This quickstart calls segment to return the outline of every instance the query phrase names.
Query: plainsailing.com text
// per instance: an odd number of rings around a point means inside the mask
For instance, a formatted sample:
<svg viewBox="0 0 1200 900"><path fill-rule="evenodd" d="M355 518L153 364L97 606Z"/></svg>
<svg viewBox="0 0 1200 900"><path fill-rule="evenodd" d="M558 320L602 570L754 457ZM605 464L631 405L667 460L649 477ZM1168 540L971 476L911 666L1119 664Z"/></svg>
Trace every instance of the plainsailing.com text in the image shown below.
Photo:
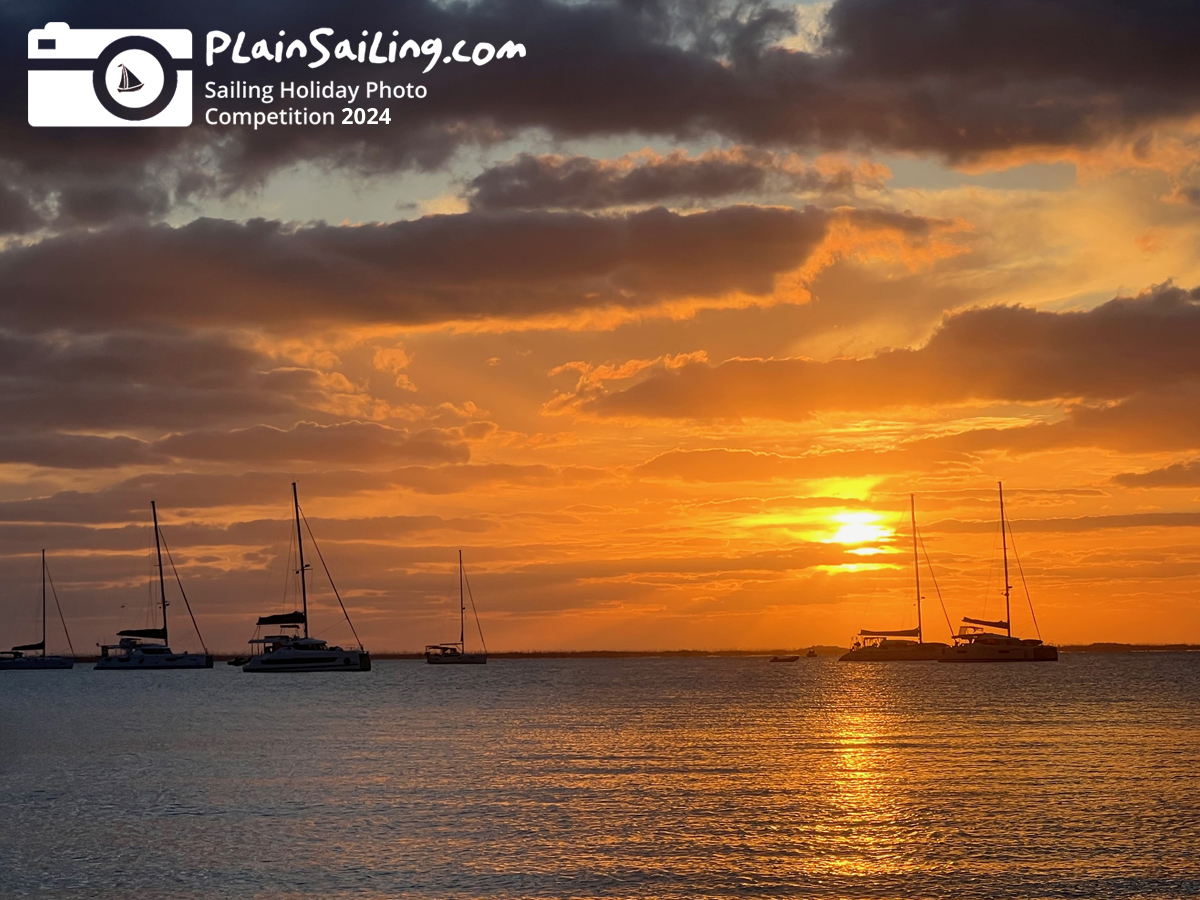
<svg viewBox="0 0 1200 900"><path fill-rule="evenodd" d="M311 49L316 58L307 62L308 68L319 68L332 58L356 63L391 64L411 56L415 61L427 56L428 60L423 72L427 73L440 61L447 64L469 62L479 67L493 61L526 57L525 45L508 40L499 46L489 42L478 42L466 53L467 40L460 40L443 56L443 40L433 37L420 43L414 40L398 40L400 32L393 30L391 40L384 44L385 37L382 31L376 31L373 36L366 30L362 31L363 40L341 39L331 54L326 42L335 34L333 28L312 29L306 42L298 39L288 41L285 30L278 31L278 39L262 39L255 41L248 56L243 52L246 40L246 32L238 32L236 40L223 31L209 31L206 40L206 64L211 67L216 57L233 48L229 60L236 64L246 64L254 60L280 63L293 58L307 60Z"/></svg>

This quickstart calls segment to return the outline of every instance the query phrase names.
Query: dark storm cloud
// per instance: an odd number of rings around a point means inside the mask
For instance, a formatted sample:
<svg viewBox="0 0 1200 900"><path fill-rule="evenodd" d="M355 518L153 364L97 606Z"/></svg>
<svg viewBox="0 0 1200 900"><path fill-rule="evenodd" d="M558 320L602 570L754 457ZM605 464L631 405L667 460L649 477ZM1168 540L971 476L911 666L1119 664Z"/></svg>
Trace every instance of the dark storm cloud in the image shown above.
<svg viewBox="0 0 1200 900"><path fill-rule="evenodd" d="M12 523L40 523L107 524L141 521L151 500L156 498L168 516L180 511L208 510L225 507L285 509L291 501L290 482L295 479L291 473L252 470L237 473L145 472L92 491L66 490L28 499L0 501L0 521ZM381 473L352 470L305 472L298 480L304 496L310 501L318 502L333 498L341 499L381 488Z"/></svg>
<svg viewBox="0 0 1200 900"><path fill-rule="evenodd" d="M432 430L415 434L380 424L351 421L327 425L303 422L286 429L262 425L228 431L220 430L194 431L170 435L153 443L153 450L162 458L262 464L283 464L300 461L311 463L343 462L368 465L384 462L418 461L440 463L466 463L471 453L466 443L444 433Z"/></svg>
<svg viewBox="0 0 1200 900"><path fill-rule="evenodd" d="M43 215L36 210L27 195L14 187L0 187L0 235L19 235L41 228L45 221Z"/></svg>
<svg viewBox="0 0 1200 900"><path fill-rule="evenodd" d="M634 308L681 296L712 297L735 291L761 295L773 290L775 275L798 268L824 235L832 214L821 211L739 206L684 216L658 208L622 216L590 216L578 213L474 213L360 227L293 226L256 219L244 224L203 218L181 228L136 226L67 234L0 254L0 290L6 298L0 322L24 329L49 328L66 319L75 329L106 328L127 322L205 325L257 324L278 327L337 321L412 324L498 316L516 317L613 304ZM916 217L847 213L867 227L892 227L919 232L930 224Z"/></svg>
<svg viewBox="0 0 1200 900"><path fill-rule="evenodd" d="M75 1L6 5L0 29L0 113L10 126L0 131L0 156L15 166L38 202L53 200L80 175L126 193L114 199L113 211L157 212L164 189L179 196L255 185L278 168L305 161L370 173L440 165L463 143L485 143L537 128L562 138L636 133L682 137L715 133L747 144L841 148L856 145L934 153L956 160L1013 148L1086 145L1123 134L1148 121L1196 113L1200 89L1190 67L1200 30L1200 7L1172 3L1075 0L978 0L838 0L831 9L824 49L818 55L784 49L777 40L795 31L792 14L766 5L715 2L556 3L545 0L489 0L468 4L366 2L346 5L212 2L187 11L152 3L122 4L120 19L146 27L190 27L199 39L211 28L274 39L280 26L296 36L322 24L356 38L362 29L395 29L405 36L526 44L528 57L488 65L440 64L424 76L419 65L369 66L332 62L318 71L321 76L426 83L430 98L392 104L398 124L388 127L225 129L199 125L186 129L115 129L103 135L25 127L25 34L54 20L80 27L114 27L111 7ZM224 62L198 71L199 80L228 81L270 68L294 78L312 74L304 66ZM65 208L87 206L85 198L67 199Z"/></svg>
<svg viewBox="0 0 1200 900"><path fill-rule="evenodd" d="M0 522L106 524L140 521L150 500L157 499L163 509L193 516L197 510L285 507L290 500L290 481L298 479L292 467L282 473L267 466L247 471L190 472L180 471L148 471L93 490L65 490L25 499L0 501ZM586 467L556 467L539 465L485 464L432 464L370 469L354 468L358 460L350 458L343 467L305 467L298 478L302 495L312 504L400 490L439 495L526 486L573 485L605 477L603 470ZM429 457L453 455L456 446L431 447ZM345 456L352 457L353 445L345 446Z"/></svg>
<svg viewBox="0 0 1200 900"><path fill-rule="evenodd" d="M38 336L0 332L0 436L13 429L42 430L107 431L117 428L195 428L210 423L229 423L302 410L322 396L317 373L302 368L284 368L257 352L234 345L220 337L166 330L83 335L54 331ZM103 438L78 439L60 445L60 452L90 447L104 454L134 453L133 444L111 441L109 450L99 451ZM43 309L45 327L54 327L69 317L66 306ZM21 442L0 443L0 453L21 448ZM80 282L76 290L86 292L86 282Z"/></svg>
<svg viewBox="0 0 1200 900"><path fill-rule="evenodd" d="M694 158L681 153L610 161L581 156L567 157L523 153L508 162L487 169L469 182L466 192L472 209L526 209L553 208L593 210L611 207L644 205L672 201L700 201L729 196L776 191L795 193L851 193L857 186L878 189L884 185L879 173L847 165L823 169L798 164L788 158L765 151L744 149L708 153Z"/></svg>
<svg viewBox="0 0 1200 900"><path fill-rule="evenodd" d="M0 523L0 545L7 555L30 554L45 546L52 546L61 554L78 551L131 554L145 551L147 534L150 529L150 498L146 498L135 517L143 521L118 527L97 528L74 524ZM286 543L289 530L294 525L282 503L280 518L247 520L221 525L172 520L172 509L159 502L158 509L164 536L177 563L185 563L198 548L240 547L246 552L277 546L281 539ZM385 541L432 532L478 533L494 529L495 525L485 520L465 518L448 519L437 516L397 516L339 519L308 516L309 524L322 541ZM109 578L123 572L126 577L135 575L138 569L119 559L88 567L109 569Z"/></svg>
<svg viewBox="0 0 1200 900"><path fill-rule="evenodd" d="M1200 460L1193 460L1188 462L1178 463L1145 472L1135 473L1122 473L1115 476L1112 480L1116 483L1126 487L1141 488L1192 488L1200 486Z"/></svg>
<svg viewBox="0 0 1200 900"><path fill-rule="evenodd" d="M145 441L123 436L113 437L46 432L39 434L0 434L0 462L33 465L48 468L77 469L114 468L127 465L152 462L160 458L151 451Z"/></svg>
<svg viewBox="0 0 1200 900"><path fill-rule="evenodd" d="M890 350L865 359L837 359L822 363L804 359L736 359L714 366L702 362L656 371L632 387L610 394L586 384L573 399L577 408L598 414L682 418L760 417L801 420L820 410L865 410L977 400L1038 401L1065 399L1117 400L1148 392L1154 396L1200 382L1200 289L1188 291L1166 284L1134 298L1118 298L1086 312L1043 312L1021 307L995 307L971 310L948 317L924 347L912 350ZM1145 399L1117 411L1080 407L1079 424L1136 410L1158 401Z"/></svg>
<svg viewBox="0 0 1200 900"><path fill-rule="evenodd" d="M194 431L171 434L158 440L48 432L31 435L0 435L0 462L29 464L49 468L80 469L111 468L135 464L161 464L169 462L208 462L256 465L321 464L338 463L364 465L410 461L445 465L466 463L470 456L469 446L456 436L433 430L415 433L378 424L351 421L328 425L301 422L287 429L263 425L240 429Z"/></svg>
<svg viewBox="0 0 1200 900"><path fill-rule="evenodd" d="M984 454L999 453L1012 457L1070 448L1099 448L1125 453L1139 453L1200 449L1200 420L1194 413L1200 406L1200 381L1139 392L1117 402L1068 404L1062 420L1005 428L978 428L947 436L913 441L905 446L912 452L934 458L957 454L976 459Z"/></svg>
<svg viewBox="0 0 1200 900"><path fill-rule="evenodd" d="M48 468L89 469L185 461L252 464L272 460L282 464L348 462L372 465L387 463L464 464L469 458L468 441L488 432L489 423L475 422L459 428L410 431L372 422L355 421L349 405L368 395L340 376L280 362L261 352L237 345L219 334L182 334L175 330L131 331L85 335L57 330L34 336L0 332L0 463L20 463ZM331 403L342 412L327 412Z"/></svg>

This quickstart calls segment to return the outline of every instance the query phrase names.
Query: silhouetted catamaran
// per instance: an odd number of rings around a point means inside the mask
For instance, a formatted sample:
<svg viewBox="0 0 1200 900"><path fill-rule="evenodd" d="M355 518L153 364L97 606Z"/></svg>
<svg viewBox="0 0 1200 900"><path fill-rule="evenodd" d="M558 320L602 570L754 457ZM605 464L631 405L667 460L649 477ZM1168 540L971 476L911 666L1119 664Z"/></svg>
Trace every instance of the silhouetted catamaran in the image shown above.
<svg viewBox="0 0 1200 900"><path fill-rule="evenodd" d="M162 621L161 627L123 630L118 632L119 642L114 645L101 645L101 657L94 668L101 670L191 669L212 668L214 659L205 646L173 562L171 561L176 581L204 651L200 653L174 653L168 644L168 602L166 596L162 551L165 542L161 534L157 518L156 504L152 500L151 504Z"/></svg>
<svg viewBox="0 0 1200 900"><path fill-rule="evenodd" d="M998 481L1003 558L1004 589L1006 612L1003 622L963 617L959 633L954 636L954 646L946 650L941 657L941 662L995 662L1056 661L1058 657L1057 647L1043 644L1041 639L1021 639L1012 636L1008 552L1008 525L1005 513L1002 484ZM1030 608L1032 616L1032 603L1030 599Z"/></svg>
<svg viewBox="0 0 1200 900"><path fill-rule="evenodd" d="M428 645L425 649L425 657L428 664L487 664L487 653L477 612L463 566L462 551L459 549L460 603L460 640L456 642ZM472 608L483 649L479 652L466 653L465 648L465 595L470 597ZM467 590L464 597L464 585Z"/></svg>
<svg viewBox="0 0 1200 900"><path fill-rule="evenodd" d="M923 641L922 600L920 581L918 547L919 539L915 518L915 498L910 494L910 516L912 528L917 619L917 626L912 629L885 631L861 630L851 649L841 657L840 661L878 662L883 661L926 661L939 659L949 646L944 643Z"/></svg>
<svg viewBox="0 0 1200 900"><path fill-rule="evenodd" d="M246 661L242 668L244 672L309 672L332 671L340 672L369 671L371 667L370 656L359 641L358 649L344 649L309 635L306 571L312 567L305 563L304 558L301 523L303 516L299 505L296 482L292 486L299 569L294 573L299 576L302 605L301 609L285 613L260 617L256 626L273 626L286 631L280 634L256 636L249 641L251 646L258 645L261 650ZM310 529L309 534L327 577L355 639L359 639Z"/></svg>
<svg viewBox="0 0 1200 900"><path fill-rule="evenodd" d="M145 85L124 65L120 63L121 75L121 80L117 90L120 92L133 92L141 89Z"/></svg>
<svg viewBox="0 0 1200 900"><path fill-rule="evenodd" d="M9 651L0 651L0 670L71 669L74 663L74 651L56 593L51 582L51 588L71 653L71 657L51 656L46 655L46 591L48 575L44 548L41 553L41 640L37 643L15 646ZM26 654L35 651L41 651L40 655L32 656Z"/></svg>

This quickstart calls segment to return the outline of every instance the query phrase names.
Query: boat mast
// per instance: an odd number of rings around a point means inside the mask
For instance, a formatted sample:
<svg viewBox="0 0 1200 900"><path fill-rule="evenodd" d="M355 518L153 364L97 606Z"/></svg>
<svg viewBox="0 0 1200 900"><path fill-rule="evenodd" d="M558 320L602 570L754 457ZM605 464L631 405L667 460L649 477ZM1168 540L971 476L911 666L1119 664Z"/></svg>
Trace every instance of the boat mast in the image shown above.
<svg viewBox="0 0 1200 900"><path fill-rule="evenodd" d="M1005 517L1002 482L998 482L1000 505L1000 513L1002 537L1004 573L1006 608L1005 623L1008 636L1011 637L1011 617L1010 600L1011 586L1009 582L1009 574Z"/></svg>
<svg viewBox="0 0 1200 900"><path fill-rule="evenodd" d="M304 561L301 530L300 511L298 500L297 486L294 481L292 484L294 501L299 567L298 573L300 577L304 618L304 635L307 640L309 636L309 630L307 614L307 597L305 575L306 565Z"/></svg>
<svg viewBox="0 0 1200 900"><path fill-rule="evenodd" d="M923 637L921 607L921 595L919 571L918 540L915 518L915 496L910 493L910 514L913 540L914 570L916 585L916 605L918 624L918 643L923 643Z"/></svg>
<svg viewBox="0 0 1200 900"><path fill-rule="evenodd" d="M41 574L42 580L42 656L46 656L46 575L45 548L41 552L42 570Z"/></svg>
<svg viewBox="0 0 1200 900"><path fill-rule="evenodd" d="M460 647L465 654L465 601L463 591L463 571L462 552L460 548L458 552L459 559L460 581Z"/></svg>
<svg viewBox="0 0 1200 900"><path fill-rule="evenodd" d="M167 602L165 592L165 582L162 559L161 546L155 501L152 500L151 505L157 557L157 566L159 571L160 591L160 598L163 620L163 643L169 646L167 627Z"/></svg>

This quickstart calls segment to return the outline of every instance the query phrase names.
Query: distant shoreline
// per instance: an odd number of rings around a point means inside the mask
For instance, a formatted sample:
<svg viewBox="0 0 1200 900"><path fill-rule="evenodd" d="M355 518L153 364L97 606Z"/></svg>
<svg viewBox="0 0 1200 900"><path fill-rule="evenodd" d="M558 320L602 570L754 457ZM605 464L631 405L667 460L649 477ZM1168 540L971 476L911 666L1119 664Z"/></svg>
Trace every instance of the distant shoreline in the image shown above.
<svg viewBox="0 0 1200 900"><path fill-rule="evenodd" d="M756 657L783 655L805 655L810 647L740 650L627 650L563 651L526 651L488 652L491 659L651 658ZM1116 653L1163 652L1200 652L1200 644L1137 644L1105 642L1103 643L1058 645L1061 652L1111 654ZM423 653L403 653L372 652L372 659L422 659ZM848 648L826 645L811 647L819 657L841 656Z"/></svg>
<svg viewBox="0 0 1200 900"><path fill-rule="evenodd" d="M838 657L848 649L824 644L813 647L741 650L611 650L569 651L565 650L488 652L490 659L612 659L635 658L764 657L794 655L804 656L810 648L820 657ZM1087 644L1066 644L1058 645L1061 652L1107 654L1200 652L1200 644L1142 644L1102 642ZM371 657L376 660L423 660L422 652L372 652ZM240 654L214 653L217 662L225 662ZM75 660L81 663L94 662L99 658L78 656Z"/></svg>

